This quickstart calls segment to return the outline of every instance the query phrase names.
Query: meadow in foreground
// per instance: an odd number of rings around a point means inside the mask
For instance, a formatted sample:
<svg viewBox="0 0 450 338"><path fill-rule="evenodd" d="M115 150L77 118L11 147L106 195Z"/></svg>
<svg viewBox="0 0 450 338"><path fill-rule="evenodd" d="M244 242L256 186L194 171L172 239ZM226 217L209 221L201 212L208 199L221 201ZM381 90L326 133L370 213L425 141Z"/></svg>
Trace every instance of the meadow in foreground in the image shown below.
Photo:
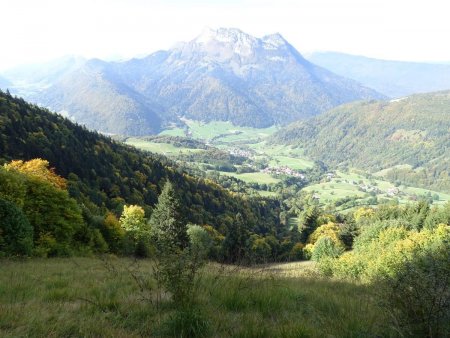
<svg viewBox="0 0 450 338"><path fill-rule="evenodd" d="M255 268L242 268L209 264L203 269L197 290L196 302L187 309L177 309L166 294L158 295L151 278L152 261L110 257L104 258L70 258L15 260L1 260L0 289L0 337L122 337L165 336L189 337L193 336L240 337L375 337L395 335L387 327L383 327L384 315L372 299L370 290L363 286L324 279L316 276L311 263L281 264Z"/></svg>

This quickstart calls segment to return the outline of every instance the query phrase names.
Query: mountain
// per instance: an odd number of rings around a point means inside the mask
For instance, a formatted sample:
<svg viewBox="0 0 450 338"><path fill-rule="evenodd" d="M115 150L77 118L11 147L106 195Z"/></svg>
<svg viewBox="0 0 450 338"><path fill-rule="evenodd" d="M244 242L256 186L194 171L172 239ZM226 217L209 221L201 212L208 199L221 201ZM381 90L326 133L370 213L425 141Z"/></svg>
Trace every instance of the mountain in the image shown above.
<svg viewBox="0 0 450 338"><path fill-rule="evenodd" d="M310 54L306 59L337 74L357 81L365 86L372 88L389 97L400 97L417 93L423 93L450 89L450 64L441 64L395 61L381 60L377 59L334 52L319 52Z"/></svg>
<svg viewBox="0 0 450 338"><path fill-rule="evenodd" d="M367 169L373 172L401 165L408 165L391 170L390 177L406 182L441 190L450 191L450 127L450 90L427 94L419 94L404 98L388 101L350 103L338 107L326 113L306 121L296 122L277 132L272 140L276 143L295 145L304 149L306 155L324 162L334 167L341 165Z"/></svg>
<svg viewBox="0 0 450 338"><path fill-rule="evenodd" d="M102 132L127 135L141 135L157 133L160 129L161 119L155 111L160 108L150 102L146 97L130 88L115 72L110 63L94 59L86 62L74 71L61 76L56 83L42 91L32 95L34 101L63 113L74 120L91 128Z"/></svg>
<svg viewBox="0 0 450 338"><path fill-rule="evenodd" d="M190 176L165 159L113 141L109 138L75 124L67 119L0 91L0 158L0 164L15 159L27 160L41 158L48 160L57 173L68 180L68 189L71 196L95 214L104 214L108 210L120 214L124 204L137 204L144 207L147 213L151 211L165 182L170 179L177 188L177 192L182 203L183 212L191 223L211 225L224 235L238 213L244 218L248 232L278 234L280 225L278 215L279 211L279 202L272 200L264 200L233 194L218 185L206 180Z"/></svg>
<svg viewBox="0 0 450 338"><path fill-rule="evenodd" d="M380 97L380 95L351 81L338 76L305 60L280 34L275 34L256 38L236 29L221 29L216 30L206 29L192 41L179 44L170 50L152 55L143 60L135 60L117 65L122 76L138 91L146 95L155 95L155 101L165 108L166 113L173 118L181 116L197 120L227 120L239 125L261 127L287 122L315 115L341 103L368 98Z"/></svg>
<svg viewBox="0 0 450 338"><path fill-rule="evenodd" d="M168 51L160 51L141 59L134 59L123 62L106 62L98 60L91 60L78 63L73 62L63 71L49 72L48 78L35 75L26 80L9 72L18 93L33 101L65 113L78 122L103 132L136 135L153 133L170 124L181 123L180 117L206 121L217 120L230 121L240 126L266 127L275 124L283 124L296 120L313 116L342 103L357 100L382 97L382 95L353 81L334 74L309 62L279 34L256 38L236 29L207 29L191 41L178 44ZM23 88L23 82L26 86L41 89L31 94Z"/></svg>

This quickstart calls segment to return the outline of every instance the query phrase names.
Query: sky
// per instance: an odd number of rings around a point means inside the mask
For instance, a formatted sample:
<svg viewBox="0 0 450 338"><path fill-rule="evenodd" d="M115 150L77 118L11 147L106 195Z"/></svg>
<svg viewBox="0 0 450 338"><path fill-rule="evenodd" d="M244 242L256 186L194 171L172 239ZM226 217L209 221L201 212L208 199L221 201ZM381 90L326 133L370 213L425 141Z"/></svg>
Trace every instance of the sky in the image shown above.
<svg viewBox="0 0 450 338"><path fill-rule="evenodd" d="M2 43L0 54L0 70L27 63L36 63L67 55L76 55L106 59L124 59L136 56L144 56L158 50L171 48L176 42L193 40L204 28L234 27L257 37L278 32L302 53L317 51L337 51L386 59L412 61L450 62L450 46L448 42L450 31L447 0L320 0L192 0L44 0L0 0Z"/></svg>

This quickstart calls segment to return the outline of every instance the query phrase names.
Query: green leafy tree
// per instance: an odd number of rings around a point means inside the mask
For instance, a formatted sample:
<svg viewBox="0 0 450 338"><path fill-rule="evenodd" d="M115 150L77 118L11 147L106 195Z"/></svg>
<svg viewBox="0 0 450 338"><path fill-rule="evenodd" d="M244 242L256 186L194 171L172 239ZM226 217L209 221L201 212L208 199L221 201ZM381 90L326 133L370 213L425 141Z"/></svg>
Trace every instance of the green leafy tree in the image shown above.
<svg viewBox="0 0 450 338"><path fill-rule="evenodd" d="M2 167L0 167L0 198L9 201L13 203L19 207L23 207L24 202L26 193L25 177L21 174L13 171L9 171Z"/></svg>
<svg viewBox="0 0 450 338"><path fill-rule="evenodd" d="M113 213L107 213L103 221L102 228L100 229L103 237L109 245L110 250L115 253L120 253L122 249L123 245L123 241L125 233L123 228L121 226L120 222Z"/></svg>
<svg viewBox="0 0 450 338"><path fill-rule="evenodd" d="M253 256L256 262L266 262L269 260L271 253L272 249L270 245L267 242L265 238L262 238L256 235L257 237L252 242L251 248Z"/></svg>
<svg viewBox="0 0 450 338"><path fill-rule="evenodd" d="M312 252L312 260L319 261L324 258L336 258L340 256L344 252L344 248L340 245L333 239L327 236L319 238L317 242L315 243L314 248Z"/></svg>
<svg viewBox="0 0 450 338"><path fill-rule="evenodd" d="M135 239L139 239L146 236L147 229L146 225L144 209L140 206L134 205L127 206L125 205L121 216L119 222L122 228L126 231L130 233ZM109 217L109 224L113 220Z"/></svg>
<svg viewBox="0 0 450 338"><path fill-rule="evenodd" d="M190 244L189 245L190 248L195 254L204 259L206 258L213 244L213 241L208 232L202 227L198 225L192 224L188 224L187 231L187 236L188 234Z"/></svg>
<svg viewBox="0 0 450 338"><path fill-rule="evenodd" d="M34 229L34 240L38 247L39 255L67 255L71 253L76 245L75 240L75 236L84 226L81 210L75 200L69 197L68 192L55 187L51 184L39 179L30 176L27 181L27 194L24 203L23 209L27 217Z"/></svg>
<svg viewBox="0 0 450 338"><path fill-rule="evenodd" d="M29 255L32 253L33 243L33 228L28 221L22 210L12 203L6 200L0 199L0 254L8 255Z"/></svg>

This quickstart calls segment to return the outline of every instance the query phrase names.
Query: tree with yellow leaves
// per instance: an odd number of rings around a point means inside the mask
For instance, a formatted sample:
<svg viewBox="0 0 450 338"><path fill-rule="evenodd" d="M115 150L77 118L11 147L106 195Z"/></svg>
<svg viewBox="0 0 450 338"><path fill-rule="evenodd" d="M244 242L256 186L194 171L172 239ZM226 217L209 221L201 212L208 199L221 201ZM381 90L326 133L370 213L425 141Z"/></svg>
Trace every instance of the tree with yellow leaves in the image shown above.
<svg viewBox="0 0 450 338"><path fill-rule="evenodd" d="M55 187L60 189L65 190L67 186L66 180L55 173L53 168L49 168L49 161L38 158L27 161L17 160L12 161L4 166L6 170L14 170L20 172L24 174L47 182L51 184Z"/></svg>

